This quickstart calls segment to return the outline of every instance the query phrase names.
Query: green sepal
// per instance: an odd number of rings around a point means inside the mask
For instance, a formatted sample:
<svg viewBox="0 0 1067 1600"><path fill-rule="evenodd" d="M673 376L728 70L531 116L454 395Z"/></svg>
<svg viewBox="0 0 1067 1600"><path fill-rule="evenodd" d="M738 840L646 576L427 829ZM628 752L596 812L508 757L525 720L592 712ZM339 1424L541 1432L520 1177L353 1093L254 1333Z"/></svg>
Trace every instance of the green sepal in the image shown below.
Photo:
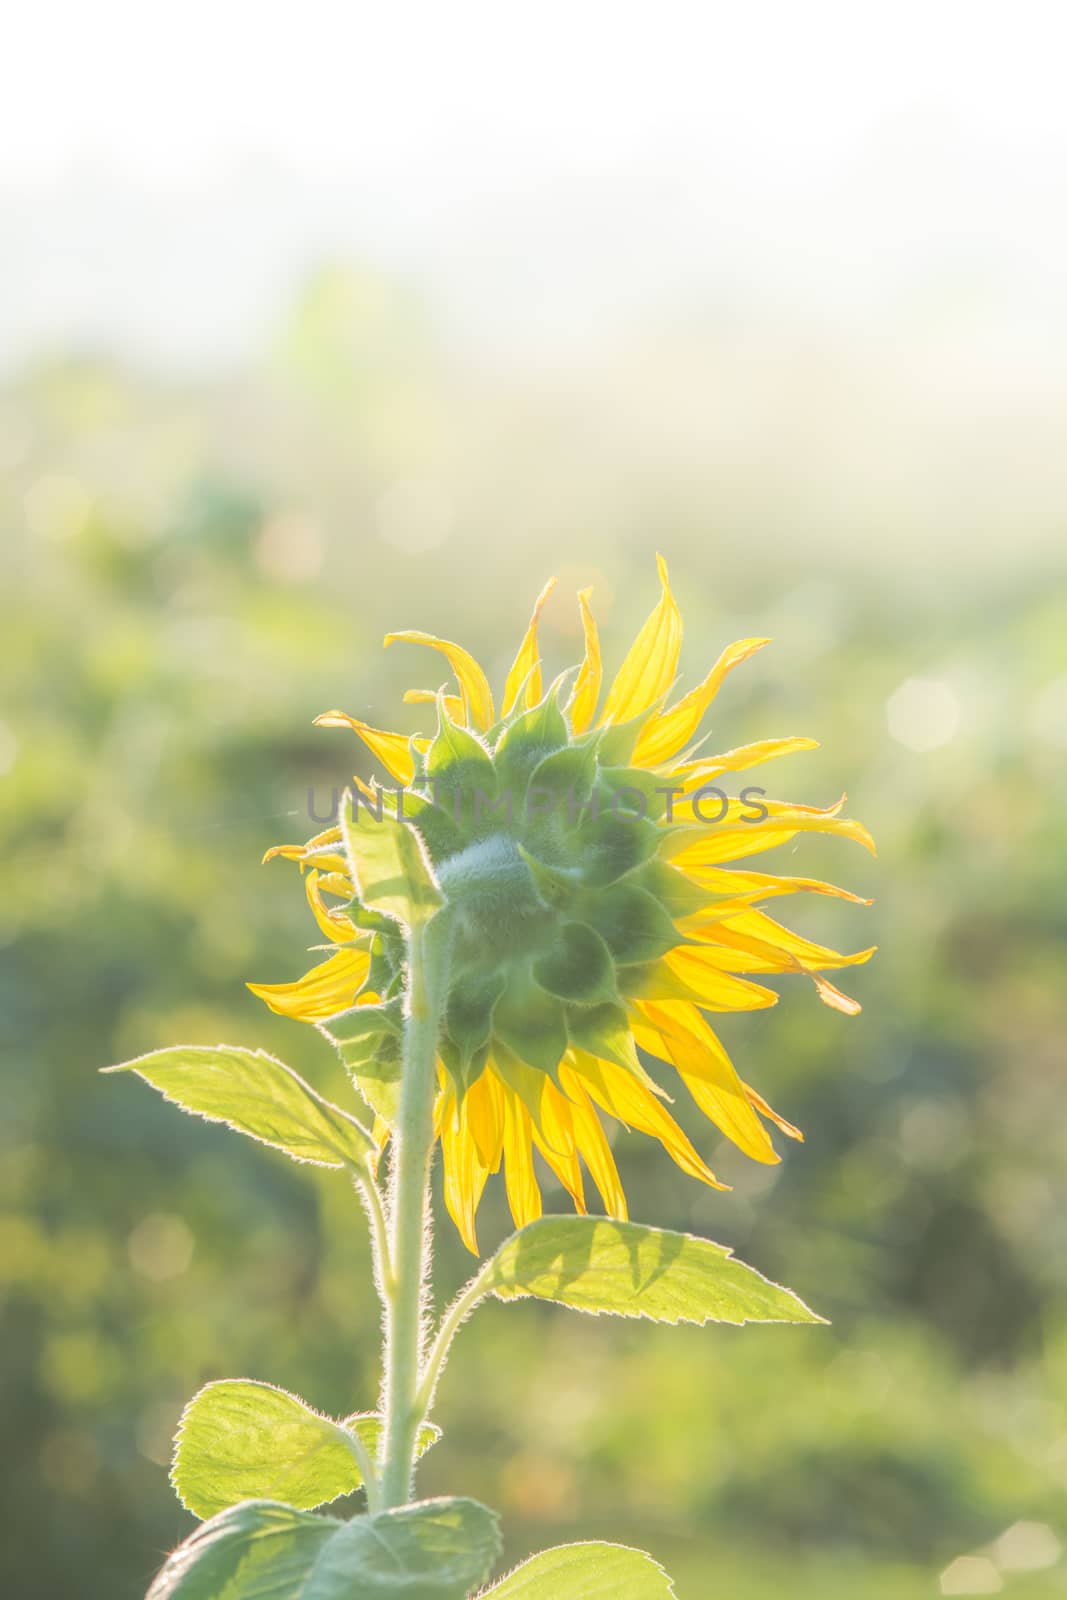
<svg viewBox="0 0 1067 1600"><path fill-rule="evenodd" d="M506 974L500 970L483 977L462 978L453 984L447 1000L444 1022L447 1039L454 1045L459 1069L457 1076L462 1085L470 1081L469 1075L475 1056L488 1045L491 1035L494 1008L506 986Z"/></svg>
<svg viewBox="0 0 1067 1600"><path fill-rule="evenodd" d="M387 952L388 948L385 936L378 934L373 937L370 947L370 958L367 975L359 994L373 994L383 998L397 971L397 965ZM390 924L395 930L397 924Z"/></svg>
<svg viewBox="0 0 1067 1600"><path fill-rule="evenodd" d="M576 821L578 817L577 807L591 797L596 778L597 766L595 751L591 745L570 745L553 751L541 759L531 772L529 781L531 787L548 789L560 795L565 803L560 807L562 817L568 818L567 796L572 797Z"/></svg>
<svg viewBox="0 0 1067 1600"><path fill-rule="evenodd" d="M604 940L587 923L567 922L559 930L556 944L551 952L534 963L533 976L537 984L550 995L565 1001L590 1005L617 999L614 963Z"/></svg>
<svg viewBox="0 0 1067 1600"><path fill-rule="evenodd" d="M497 1002L493 1014L493 1038L500 1041L523 1061L540 1071L554 1077L568 1044L568 1032L562 1003L548 994L525 973L513 971L505 991Z"/></svg>
<svg viewBox="0 0 1067 1600"><path fill-rule="evenodd" d="M582 887L578 868L551 865L532 854L520 843L517 847L520 856L530 871L537 894L548 908L558 911L570 911L580 902Z"/></svg>
<svg viewBox="0 0 1067 1600"><path fill-rule="evenodd" d="M359 1051L372 1051L375 1042L385 1036L402 1038L404 1025L402 1006L399 1000L354 1006L325 1020L321 1025L322 1030L335 1044L352 1046L352 1061L360 1059Z"/></svg>
<svg viewBox="0 0 1067 1600"><path fill-rule="evenodd" d="M488 1060L489 1042L464 1055L446 1034L442 1034L438 1042L438 1054L455 1087L457 1102L461 1104L466 1093L480 1077Z"/></svg>
<svg viewBox="0 0 1067 1600"><path fill-rule="evenodd" d="M540 1136L545 1139L542 1106L547 1084L551 1075L535 1068L514 1052L497 1036L491 1046L495 1069L506 1085L522 1102Z"/></svg>
<svg viewBox="0 0 1067 1600"><path fill-rule="evenodd" d="M451 814L460 832L468 837L484 828L484 821L475 819L477 797L482 797L481 804L488 807L496 804L499 788L493 760L487 748L476 735L453 721L449 715L442 696L438 696L438 730L427 754L427 776L434 803Z"/></svg>
<svg viewBox="0 0 1067 1600"><path fill-rule="evenodd" d="M463 849L468 840L454 816L427 796L408 789L403 795L403 819L413 826L422 839L433 863L438 861Z"/></svg>
<svg viewBox="0 0 1067 1600"><path fill-rule="evenodd" d="M621 965L616 969L620 993L628 999L650 1001L672 999L682 999L698 1004L705 1004L705 996L679 976L662 960L643 964Z"/></svg>
<svg viewBox="0 0 1067 1600"><path fill-rule="evenodd" d="M616 796L625 790L636 791L644 797L645 807L642 814L653 820L659 821L666 812L667 796L659 791L662 787L655 774L642 769L624 766L611 766L606 764L601 766L598 776L598 787L601 813L614 808ZM633 813L635 808L630 800L620 806L618 810Z"/></svg>
<svg viewBox="0 0 1067 1600"><path fill-rule="evenodd" d="M349 1070L358 1089L372 1110L392 1127L396 1123L402 1074L403 1030L402 998L398 996L377 1005L357 1006L319 1024L320 1031L334 1044Z"/></svg>
<svg viewBox="0 0 1067 1600"><path fill-rule="evenodd" d="M494 751L494 758L501 788L512 792L514 817L520 818L525 815L527 790L531 775L549 754L563 750L568 744L568 727L558 704L558 696L551 692L537 705L526 711L505 729Z"/></svg>
<svg viewBox="0 0 1067 1600"><path fill-rule="evenodd" d="M605 767L624 767L630 762L642 731L647 722L659 712L666 698L665 694L659 700L636 716L625 721L596 730L596 747L599 763Z"/></svg>
<svg viewBox="0 0 1067 1600"><path fill-rule="evenodd" d="M566 1024L570 1042L594 1056L610 1061L634 1073L642 1078L646 1076L637 1056L625 1008L620 1004L606 1002L595 1006L569 1005L566 1010Z"/></svg>
<svg viewBox="0 0 1067 1600"><path fill-rule="evenodd" d="M573 850L572 837L591 800L596 780L596 759L592 746L570 746L553 751L536 764L529 777L527 794L552 793L556 799L547 815L542 811L524 819L526 840L535 856L552 857Z"/></svg>
<svg viewBox="0 0 1067 1600"><path fill-rule="evenodd" d="M574 833L574 842L580 853L582 878L585 883L594 887L607 887L651 859L657 852L659 828L656 823L634 816L619 815L611 810L596 817L588 813Z"/></svg>
<svg viewBox="0 0 1067 1600"><path fill-rule="evenodd" d="M395 933L397 925L393 919L380 912L365 906L358 895L340 908L355 926L363 930L378 933Z"/></svg>
<svg viewBox="0 0 1067 1600"><path fill-rule="evenodd" d="M706 911L713 899L708 890L695 883L680 871L661 859L655 859L646 863L638 875L638 882L662 904L673 919L678 920ZM677 943L687 942L679 935Z"/></svg>
<svg viewBox="0 0 1067 1600"><path fill-rule="evenodd" d="M586 917L601 935L616 961L625 964L644 963L657 960L684 941L678 933L670 916L658 899L635 882L622 882L587 896L583 904Z"/></svg>

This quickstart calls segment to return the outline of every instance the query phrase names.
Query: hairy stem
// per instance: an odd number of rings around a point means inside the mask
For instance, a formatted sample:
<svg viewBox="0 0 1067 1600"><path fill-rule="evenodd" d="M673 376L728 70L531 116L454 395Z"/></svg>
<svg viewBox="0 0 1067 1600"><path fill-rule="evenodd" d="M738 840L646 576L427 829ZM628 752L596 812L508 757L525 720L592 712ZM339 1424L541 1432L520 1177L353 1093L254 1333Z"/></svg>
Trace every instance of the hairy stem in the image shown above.
<svg viewBox="0 0 1067 1600"><path fill-rule="evenodd" d="M442 1319L426 1358L418 1393L418 1409L421 1417L427 1414L433 1401L434 1393L453 1339L464 1320L486 1294L485 1279L485 1268L468 1282L456 1298Z"/></svg>
<svg viewBox="0 0 1067 1600"><path fill-rule="evenodd" d="M412 1496L416 1439L422 1416L418 1396L424 1336L424 1308L430 1237L428 1194L433 1138L433 1114L441 989L441 943L432 924L413 927L409 938L408 1015L406 1022L401 1096L392 1157L390 1204L390 1278L386 1283L388 1303L382 1410L385 1422L380 1487L380 1504L386 1509L407 1503Z"/></svg>
<svg viewBox="0 0 1067 1600"><path fill-rule="evenodd" d="M380 1190L374 1177L353 1171L353 1180L366 1212L369 1222L375 1282L383 1308L387 1313L393 1280L393 1272L388 1227Z"/></svg>

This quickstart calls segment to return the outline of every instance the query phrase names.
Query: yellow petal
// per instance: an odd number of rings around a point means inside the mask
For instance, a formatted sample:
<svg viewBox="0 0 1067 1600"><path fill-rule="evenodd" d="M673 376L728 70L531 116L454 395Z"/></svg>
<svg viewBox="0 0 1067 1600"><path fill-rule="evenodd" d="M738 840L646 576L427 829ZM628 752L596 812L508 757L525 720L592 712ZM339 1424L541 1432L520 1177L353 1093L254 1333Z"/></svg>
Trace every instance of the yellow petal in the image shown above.
<svg viewBox="0 0 1067 1600"><path fill-rule="evenodd" d="M743 1087L750 1104L763 1116L772 1122L783 1134L792 1139L804 1143L804 1136L801 1130L779 1115L766 1101L760 1094L745 1082Z"/></svg>
<svg viewBox="0 0 1067 1600"><path fill-rule="evenodd" d="M660 1005L642 1004L641 1009L661 1041L658 1051L673 1063L702 1112L745 1153L757 1161L772 1165L779 1160L766 1130L753 1109L743 1086L724 1048L700 1012L693 1006L683 1002L668 1002Z"/></svg>
<svg viewBox="0 0 1067 1600"><path fill-rule="evenodd" d="M660 601L641 629L616 676L599 719L599 725L622 723L633 719L661 699L668 691L675 678L682 637L682 620L670 589L666 563L659 555L657 559L663 592Z"/></svg>
<svg viewBox="0 0 1067 1600"><path fill-rule="evenodd" d="M767 965L761 968L749 966L746 970L783 971L791 969L794 959L806 969L835 968L863 964L873 956L876 946L847 955L809 940L782 925L763 912L748 908L739 913L716 923L709 931L710 940L767 960Z"/></svg>
<svg viewBox="0 0 1067 1600"><path fill-rule="evenodd" d="M277 1014L308 1022L323 1020L351 1007L367 976L371 959L367 950L346 948L338 951L295 982L277 985L246 984L251 992L261 999Z"/></svg>
<svg viewBox="0 0 1067 1600"><path fill-rule="evenodd" d="M546 1077L542 1102L541 1129L535 1119L532 1124L533 1139L546 1163L570 1196L579 1214L586 1212L582 1174L576 1148L571 1104Z"/></svg>
<svg viewBox="0 0 1067 1600"><path fill-rule="evenodd" d="M716 796L708 796L701 801L692 795L674 801L673 816L677 822L703 822L707 825L690 837L688 828L665 841L664 851L683 872L756 854L793 840L798 833L811 832L849 838L876 854L874 843L867 829L858 820L838 816L845 797L833 807L822 809L784 803L758 796L746 802L732 797L722 817L713 821L722 807ZM695 799L703 811L703 816L693 808ZM762 818L755 812L758 806L767 812Z"/></svg>
<svg viewBox="0 0 1067 1600"><path fill-rule="evenodd" d="M585 654L569 705L572 728L575 734L583 733L589 726L594 716L602 682L602 665L597 626L589 604L590 588L578 593L585 643Z"/></svg>
<svg viewBox="0 0 1067 1600"><path fill-rule="evenodd" d="M709 946L680 946L663 957L664 964L699 995L699 1004L714 1011L743 1011L768 1008L776 1004L779 998L776 992L732 975L734 969L718 964Z"/></svg>
<svg viewBox="0 0 1067 1600"><path fill-rule="evenodd" d="M773 759L819 748L819 742L801 735L756 741L675 769L674 777L690 791L703 783L709 783L724 772L743 771Z"/></svg>
<svg viewBox="0 0 1067 1600"><path fill-rule="evenodd" d="M576 1049L571 1049L560 1068L561 1083L568 1084L567 1071L572 1070L577 1075L593 1100L604 1110L626 1125L657 1139L681 1170L714 1188L724 1190L730 1187L717 1180L671 1115L654 1095L625 1070Z"/></svg>
<svg viewBox="0 0 1067 1600"><path fill-rule="evenodd" d="M539 619L545 603L558 581L553 577L544 587L535 603L530 622L513 664L506 678L501 714L505 718L512 710L525 686L524 703L528 709L540 701L542 693L542 675L537 633Z"/></svg>
<svg viewBox="0 0 1067 1600"><path fill-rule="evenodd" d="M438 705L439 701L443 703L447 716L458 725L465 725L466 717L464 701L458 696L447 695L441 696L438 691L415 689L408 689L403 696L405 703Z"/></svg>
<svg viewBox="0 0 1067 1600"><path fill-rule="evenodd" d="M384 641L385 647L396 641L422 644L443 654L448 661L460 687L470 725L487 732L495 720L491 691L483 670L470 654L458 645L417 630L388 634Z"/></svg>
<svg viewBox="0 0 1067 1600"><path fill-rule="evenodd" d="M450 1087L446 1090L442 1109L440 1137L442 1150L443 1187L446 1206L466 1247L477 1256L476 1214L489 1172L481 1160L463 1108L456 1109L454 1092Z"/></svg>
<svg viewBox="0 0 1067 1600"><path fill-rule="evenodd" d="M725 649L701 685L688 693L673 707L652 719L643 731L635 749L634 764L650 767L666 760L690 741L728 673L769 642L767 638L751 638L735 642Z"/></svg>
<svg viewBox="0 0 1067 1600"><path fill-rule="evenodd" d="M262 865L277 857L304 862L312 855L327 851L329 847L343 842L340 827L334 826L322 832L303 844L282 845L271 847L262 857ZM335 859L342 862L341 870L345 870L343 856L338 855ZM317 860L316 865L322 864Z"/></svg>
<svg viewBox="0 0 1067 1600"><path fill-rule="evenodd" d="M829 981L815 973L809 973L821 1001L829 1007L851 1016L859 1014L862 1008L859 1002L845 994Z"/></svg>
<svg viewBox="0 0 1067 1600"><path fill-rule="evenodd" d="M532 1126L529 1114L521 1100L514 1092L505 1089L504 1101L505 1107L504 1150L506 1191L509 1205L516 1227L521 1228L542 1216L542 1199L533 1166L532 1151Z"/></svg>
<svg viewBox="0 0 1067 1600"><path fill-rule="evenodd" d="M567 1079L567 1090L570 1097L577 1146L599 1192L606 1214L618 1220L627 1221L628 1213L626 1198L613 1155L598 1114L579 1079L572 1072Z"/></svg>
<svg viewBox="0 0 1067 1600"><path fill-rule="evenodd" d="M504 1087L491 1068L487 1067L469 1089L464 1098L464 1111L481 1161L489 1171L496 1172L499 1168L502 1154L504 1131Z"/></svg>
<svg viewBox="0 0 1067 1600"><path fill-rule="evenodd" d="M356 937L357 931L350 919L341 912L329 907L323 899L320 887L320 874L316 869L307 874L305 882L306 893L313 913L320 928L332 941L339 943L347 943Z"/></svg>
<svg viewBox="0 0 1067 1600"><path fill-rule="evenodd" d="M742 896L749 898L768 899L801 892L809 892L841 899L869 907L873 901L831 884L815 879L767 874L736 869L709 867L695 868L691 866L686 869L689 877L714 893L729 897Z"/></svg>
<svg viewBox="0 0 1067 1600"><path fill-rule="evenodd" d="M402 784L409 785L414 775L414 762L410 751L408 736L377 729L337 709L321 714L314 719L314 725L328 727L346 727L355 731L392 777Z"/></svg>

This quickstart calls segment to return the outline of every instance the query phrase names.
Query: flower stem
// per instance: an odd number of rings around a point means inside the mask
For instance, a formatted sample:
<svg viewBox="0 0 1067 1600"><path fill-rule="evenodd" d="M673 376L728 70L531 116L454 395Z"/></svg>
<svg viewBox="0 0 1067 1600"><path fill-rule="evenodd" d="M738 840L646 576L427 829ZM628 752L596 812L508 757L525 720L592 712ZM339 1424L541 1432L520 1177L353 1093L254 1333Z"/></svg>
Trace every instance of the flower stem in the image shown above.
<svg viewBox="0 0 1067 1600"><path fill-rule="evenodd" d="M403 1075L391 1170L390 1215L390 1280L387 1284L388 1304L382 1410L385 1421L379 1497L384 1510L408 1503L412 1494L417 1431L423 1415L418 1398L424 1339L424 1315L430 1239L428 1195L433 1138L433 1109L442 982L440 944L427 925L416 925L409 936L408 1012L405 1031Z"/></svg>

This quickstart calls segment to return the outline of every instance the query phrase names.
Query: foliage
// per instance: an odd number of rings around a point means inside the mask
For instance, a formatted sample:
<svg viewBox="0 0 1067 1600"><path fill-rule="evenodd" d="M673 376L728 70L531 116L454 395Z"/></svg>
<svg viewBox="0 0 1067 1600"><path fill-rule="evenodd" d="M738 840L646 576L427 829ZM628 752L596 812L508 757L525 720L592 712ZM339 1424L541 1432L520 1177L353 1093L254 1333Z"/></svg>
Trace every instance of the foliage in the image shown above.
<svg viewBox="0 0 1067 1600"><path fill-rule="evenodd" d="M412 560L372 534L374 500L392 481L424 472L444 380L421 381L406 441L377 436L351 468L352 422L287 371L262 376L255 429L240 385L191 393L84 363L31 371L3 400L30 441L1 493L8 576L0 637L15 759L0 791L5 939L1 1003L8 1031L0 1252L5 1416L19 1448L5 1456L3 1590L41 1600L77 1582L84 1600L136 1600L158 1556L189 1531L167 1483L171 1437L189 1393L236 1370L274 1381L343 1417L355 1384L371 1384L378 1310L351 1290L368 1263L345 1184L248 1148L88 1069L184 1038L268 1048L339 1104L347 1087L325 1043L260 1015L241 985L247 971L281 970L304 924L254 859L313 790L320 810L352 767L309 723L346 672L370 715L394 698L400 668L376 646L404 591L427 626L462 634L489 594L501 602L500 653L522 617L516 593L547 566L546 549L512 542L509 502L478 504L445 547ZM446 1438L425 1460L427 1493L454 1481L502 1505L509 1562L582 1529L657 1549L683 1597L701 1594L710 1562L737 1600L780 1595L900 1600L930 1593L942 1565L1021 1520L1059 1517L1067 1340L1059 1004L1067 851L1057 748L1038 732L1041 696L1066 670L1067 613L1048 572L984 591L959 568L921 592L877 550L833 561L812 550L707 538L708 525L743 531L750 508L707 500L654 509L640 538L666 541L709 638L767 628L785 653L810 641L800 674L826 753L813 804L833 799L832 768L879 839L885 870L867 878L883 960L864 982L865 1013L842 1038L818 1005L798 999L758 1018L746 1045L792 1119L820 1132L778 1169L747 1173L722 1149L705 1151L734 1194L673 1198L653 1158L628 1145L634 1212L724 1240L769 1274L819 1292L833 1328L775 1343L767 1333L595 1324L533 1305L491 1306L465 1332L440 1393ZM966 731L947 748L919 755L887 742L881 703L916 672L951 674L972 713ZM592 564L619 583L646 550L615 543L619 522L592 499L581 533ZM756 716L768 737L793 721L792 686L768 668L728 734ZM301 518L327 552L321 576L297 577ZM435 1273L445 1294L460 1284L461 1250L442 1240ZM412 370L407 359L386 380L399 417ZM543 1399L534 1427L514 1405L519 1383ZM1043 1593L1041 1573L1006 1578L1010 1593ZM386 409L363 387L357 407L381 429ZM469 588L448 578L462 560L479 574ZM486 1238L506 1231L489 1202Z"/></svg>

